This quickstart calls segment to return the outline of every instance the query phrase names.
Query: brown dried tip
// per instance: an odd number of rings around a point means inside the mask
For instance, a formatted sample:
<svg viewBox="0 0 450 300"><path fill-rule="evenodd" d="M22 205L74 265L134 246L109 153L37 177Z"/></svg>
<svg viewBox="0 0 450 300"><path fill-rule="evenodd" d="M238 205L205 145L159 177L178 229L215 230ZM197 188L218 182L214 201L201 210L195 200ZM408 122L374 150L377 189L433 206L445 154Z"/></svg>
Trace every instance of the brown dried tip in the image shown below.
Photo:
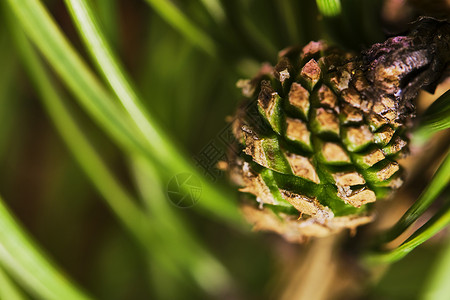
<svg viewBox="0 0 450 300"><path fill-rule="evenodd" d="M355 215L331 218L320 222L315 218L305 219L299 219L291 215L281 213L277 215L269 209L266 208L260 209L251 204L245 203L240 206L245 218L253 225L253 229L257 231L271 231L279 234L289 241L296 243L304 243L308 238L315 237L324 237L338 232L344 229L349 229L352 233L359 226L369 223L373 221L373 216L363 215Z"/></svg>

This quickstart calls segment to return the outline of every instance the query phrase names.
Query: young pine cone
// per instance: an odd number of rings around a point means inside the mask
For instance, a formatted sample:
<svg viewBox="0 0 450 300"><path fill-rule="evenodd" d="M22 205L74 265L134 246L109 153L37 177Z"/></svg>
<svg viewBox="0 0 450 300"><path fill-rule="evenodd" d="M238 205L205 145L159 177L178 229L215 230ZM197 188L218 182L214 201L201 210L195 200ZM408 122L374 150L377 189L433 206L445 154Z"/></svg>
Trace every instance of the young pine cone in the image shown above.
<svg viewBox="0 0 450 300"><path fill-rule="evenodd" d="M448 63L450 44L450 23L427 18L418 21L409 35L393 37L380 44L376 44L357 57L327 45L323 41L311 42L303 48L289 48L280 53L276 67L265 65L254 79L238 81L246 99L237 111L232 126L236 142L230 151L229 160L229 171L231 179L241 187L240 191L245 193L242 209L247 219L255 225L255 229L275 231L291 241L301 241L308 237L325 236L346 228L354 229L373 220L369 205L402 186L402 169L396 160L407 152L408 141L406 134L414 113L413 99L421 88L434 89Z"/></svg>

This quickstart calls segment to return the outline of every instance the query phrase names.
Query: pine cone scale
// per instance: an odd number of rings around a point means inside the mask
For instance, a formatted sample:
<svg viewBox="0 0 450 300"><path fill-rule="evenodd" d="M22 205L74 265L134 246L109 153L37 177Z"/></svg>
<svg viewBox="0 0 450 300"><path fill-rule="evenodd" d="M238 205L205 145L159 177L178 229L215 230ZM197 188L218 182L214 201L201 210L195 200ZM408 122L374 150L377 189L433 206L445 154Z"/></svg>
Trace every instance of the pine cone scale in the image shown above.
<svg viewBox="0 0 450 300"><path fill-rule="evenodd" d="M242 155L231 154L231 174L237 184L244 184L242 190L250 201L244 204L247 216L258 228L276 231L291 240L296 233L298 240L311 236L322 236L347 228L353 229L372 220L369 205L402 185L402 169L395 159L407 153L408 140L406 136L408 126L403 114L413 105L408 102L412 94L411 84L416 84L416 92L421 86L416 83L415 71L430 65L421 49L402 52L400 47L406 43L415 45L413 39L407 37L389 40L359 57L327 46L324 42L311 42L303 48L290 48L280 52L279 62L272 69L265 65L257 77L249 81L239 81L248 100L238 111L233 126L233 131L238 143L236 147L242 150ZM399 61L392 62L385 53L390 46L399 56ZM262 209L257 212L251 208L251 194ZM266 219L267 224L262 226L261 219Z"/></svg>

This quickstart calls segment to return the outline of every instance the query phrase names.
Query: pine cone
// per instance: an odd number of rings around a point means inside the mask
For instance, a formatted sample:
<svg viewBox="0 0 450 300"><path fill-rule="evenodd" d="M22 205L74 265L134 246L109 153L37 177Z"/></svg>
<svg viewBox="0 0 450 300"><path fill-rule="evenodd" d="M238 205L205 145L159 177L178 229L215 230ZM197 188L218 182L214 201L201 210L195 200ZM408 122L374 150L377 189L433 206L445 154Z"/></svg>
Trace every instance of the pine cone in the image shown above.
<svg viewBox="0 0 450 300"><path fill-rule="evenodd" d="M238 81L246 98L238 110L232 124L232 128L236 141L229 154L229 168L231 179L241 187L240 191L245 193L242 209L248 220L255 225L255 229L274 231L282 235L288 240L300 242L309 237L329 235L346 228L354 229L373 220L370 207L377 199L385 197L402 185L402 169L396 160L407 153L407 130L414 112L413 100L421 87L434 88L448 62L449 36L449 24L431 19L421 19L409 35L391 38L381 44L376 44L358 57L330 46L323 41L311 42L302 49L293 47L280 52L277 66L264 65L255 79Z"/></svg>

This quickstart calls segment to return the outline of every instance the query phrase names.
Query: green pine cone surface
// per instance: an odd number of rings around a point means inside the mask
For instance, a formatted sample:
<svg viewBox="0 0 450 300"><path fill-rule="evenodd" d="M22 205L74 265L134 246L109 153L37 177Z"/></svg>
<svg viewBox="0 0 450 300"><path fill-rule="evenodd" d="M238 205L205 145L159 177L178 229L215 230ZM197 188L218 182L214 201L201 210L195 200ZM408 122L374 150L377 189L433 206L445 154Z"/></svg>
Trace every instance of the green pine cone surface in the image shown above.
<svg viewBox="0 0 450 300"><path fill-rule="evenodd" d="M321 42L311 42L303 48L290 48L281 52L276 67L264 65L255 79L238 81L246 98L238 110L232 124L233 133L236 139L229 156L230 176L244 194L243 212L256 229L278 232L291 241L300 241L312 236L325 236L346 228L353 229L372 220L370 205L378 199L385 197L402 185L402 170L396 159L406 153L408 141L405 137L406 127L399 119L396 103L390 96L377 95L378 99L369 99L363 91L370 86L364 75L359 61L352 55L330 47Z"/></svg>

